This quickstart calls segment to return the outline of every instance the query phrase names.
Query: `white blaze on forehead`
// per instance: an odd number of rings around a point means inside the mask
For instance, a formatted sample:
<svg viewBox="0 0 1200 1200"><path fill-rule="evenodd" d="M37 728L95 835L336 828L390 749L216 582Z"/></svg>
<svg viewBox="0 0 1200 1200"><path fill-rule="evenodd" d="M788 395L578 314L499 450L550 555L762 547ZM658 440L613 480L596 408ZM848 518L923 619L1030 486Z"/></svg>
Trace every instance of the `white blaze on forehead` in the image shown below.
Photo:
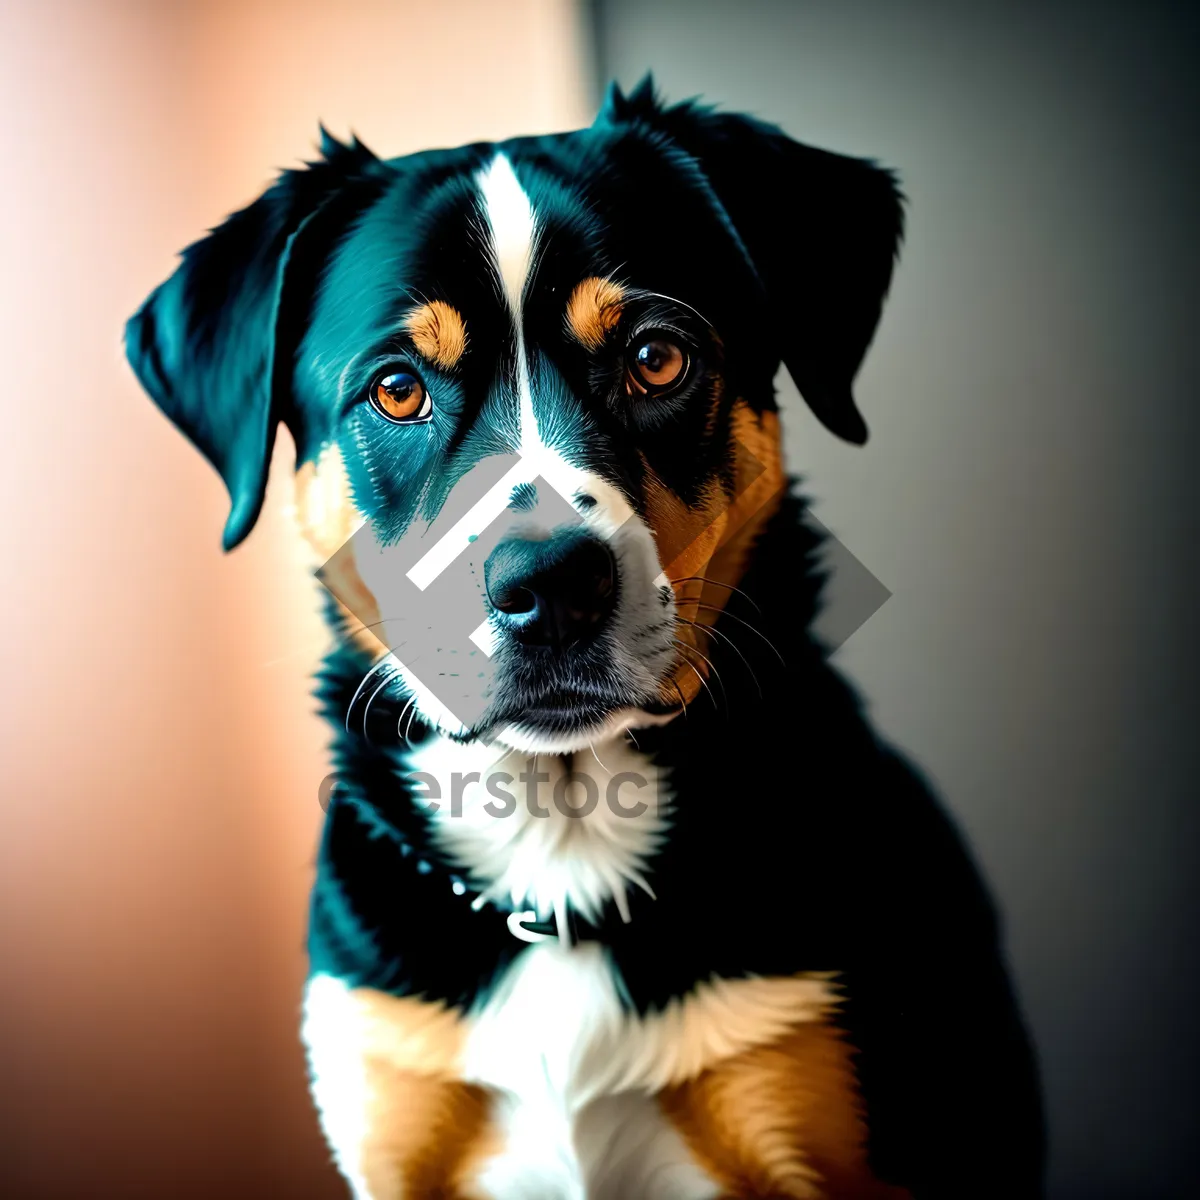
<svg viewBox="0 0 1200 1200"><path fill-rule="evenodd" d="M499 290L506 300L513 321L517 353L517 377L519 400L520 453L532 469L531 480L554 457L541 440L533 410L532 393L525 353L522 318L522 301L533 259L538 229L531 200L521 185L508 158L500 153L478 177L484 212L492 238L492 266L496 273ZM567 481L554 480L569 497Z"/></svg>
<svg viewBox="0 0 1200 1200"><path fill-rule="evenodd" d="M532 204L517 178L509 158L499 153L478 177L485 217L491 232L494 263L501 289L516 323L519 339L521 331L520 324L521 301L531 264L537 229Z"/></svg>

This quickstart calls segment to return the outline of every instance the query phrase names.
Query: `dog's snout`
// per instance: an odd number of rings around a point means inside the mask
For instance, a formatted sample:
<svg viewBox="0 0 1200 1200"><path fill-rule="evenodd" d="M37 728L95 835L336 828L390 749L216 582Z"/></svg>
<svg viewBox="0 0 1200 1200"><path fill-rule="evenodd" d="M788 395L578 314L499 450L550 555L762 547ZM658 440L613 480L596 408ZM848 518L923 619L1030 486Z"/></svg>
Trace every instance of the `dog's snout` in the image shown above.
<svg viewBox="0 0 1200 1200"><path fill-rule="evenodd" d="M523 644L562 649L596 636L615 604L617 585L616 563L608 547L585 530L559 530L546 539L509 538L499 544L487 558L484 571L487 594L500 627Z"/></svg>

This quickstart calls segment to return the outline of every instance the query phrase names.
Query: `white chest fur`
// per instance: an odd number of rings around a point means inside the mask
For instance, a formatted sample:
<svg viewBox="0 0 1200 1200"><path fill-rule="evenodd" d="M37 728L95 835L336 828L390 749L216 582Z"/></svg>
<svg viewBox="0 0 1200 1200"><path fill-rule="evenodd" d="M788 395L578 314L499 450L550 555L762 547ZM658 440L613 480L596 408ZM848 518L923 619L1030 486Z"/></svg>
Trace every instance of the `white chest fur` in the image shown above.
<svg viewBox="0 0 1200 1200"><path fill-rule="evenodd" d="M436 796L435 838L448 856L459 863L474 889L503 904L536 911L542 919L554 914L565 929L568 909L595 918L609 901L628 919L627 895L635 886L652 895L652 859L668 830L670 800L664 772L621 738L569 757L533 754L477 744L460 745L438 737L408 753L407 764L429 797Z"/></svg>
<svg viewBox="0 0 1200 1200"><path fill-rule="evenodd" d="M526 950L471 1027L463 1069L467 1079L490 1086L500 1098L495 1114L504 1149L484 1164L477 1183L485 1195L497 1197L542 1197L569 1200L652 1196L678 1200L706 1200L719 1194L712 1180L696 1167L678 1134L665 1120L648 1090L621 1087L618 1077L634 1064L615 1060L613 1054L631 1034L605 954L595 942L571 948L552 941Z"/></svg>

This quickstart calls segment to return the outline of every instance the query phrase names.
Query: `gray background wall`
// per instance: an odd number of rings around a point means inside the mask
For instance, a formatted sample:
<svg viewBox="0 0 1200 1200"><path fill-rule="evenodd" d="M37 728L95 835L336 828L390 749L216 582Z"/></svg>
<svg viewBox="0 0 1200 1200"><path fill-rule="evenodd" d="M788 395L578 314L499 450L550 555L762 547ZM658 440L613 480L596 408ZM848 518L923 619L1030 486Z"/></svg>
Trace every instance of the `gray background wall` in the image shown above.
<svg viewBox="0 0 1200 1200"><path fill-rule="evenodd" d="M782 375L792 468L805 474L819 516L895 595L840 652L840 663L868 695L878 725L925 764L971 839L1006 913L1010 951L1042 1056L1052 1124L1056 1200L1192 1196L1197 1166L1196 769L1193 734L1196 501L1188 479L1195 432L1196 125L1188 73L1198 59L1195 20L1182 5L1011 4L693 2L604 0L593 7L599 77L633 83L651 66L668 97L704 96L779 122L795 138L898 166L910 201L909 232L893 295L857 389L873 438L864 451L838 444L818 426Z"/></svg>

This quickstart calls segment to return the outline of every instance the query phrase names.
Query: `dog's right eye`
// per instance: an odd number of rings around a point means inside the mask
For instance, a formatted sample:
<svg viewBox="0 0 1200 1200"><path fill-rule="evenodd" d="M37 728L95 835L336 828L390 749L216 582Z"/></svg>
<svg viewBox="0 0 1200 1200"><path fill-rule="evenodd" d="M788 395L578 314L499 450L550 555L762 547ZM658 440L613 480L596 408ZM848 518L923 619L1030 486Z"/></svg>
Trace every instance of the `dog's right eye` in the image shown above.
<svg viewBox="0 0 1200 1200"><path fill-rule="evenodd" d="M630 348L626 380L626 394L661 395L679 388L688 374L689 360L684 349L677 343L664 335L654 334L636 339Z"/></svg>
<svg viewBox="0 0 1200 1200"><path fill-rule="evenodd" d="M402 369L380 377L372 384L369 398L372 405L380 414L393 423L407 424L427 420L432 414L433 407L431 398L419 377L412 370Z"/></svg>

